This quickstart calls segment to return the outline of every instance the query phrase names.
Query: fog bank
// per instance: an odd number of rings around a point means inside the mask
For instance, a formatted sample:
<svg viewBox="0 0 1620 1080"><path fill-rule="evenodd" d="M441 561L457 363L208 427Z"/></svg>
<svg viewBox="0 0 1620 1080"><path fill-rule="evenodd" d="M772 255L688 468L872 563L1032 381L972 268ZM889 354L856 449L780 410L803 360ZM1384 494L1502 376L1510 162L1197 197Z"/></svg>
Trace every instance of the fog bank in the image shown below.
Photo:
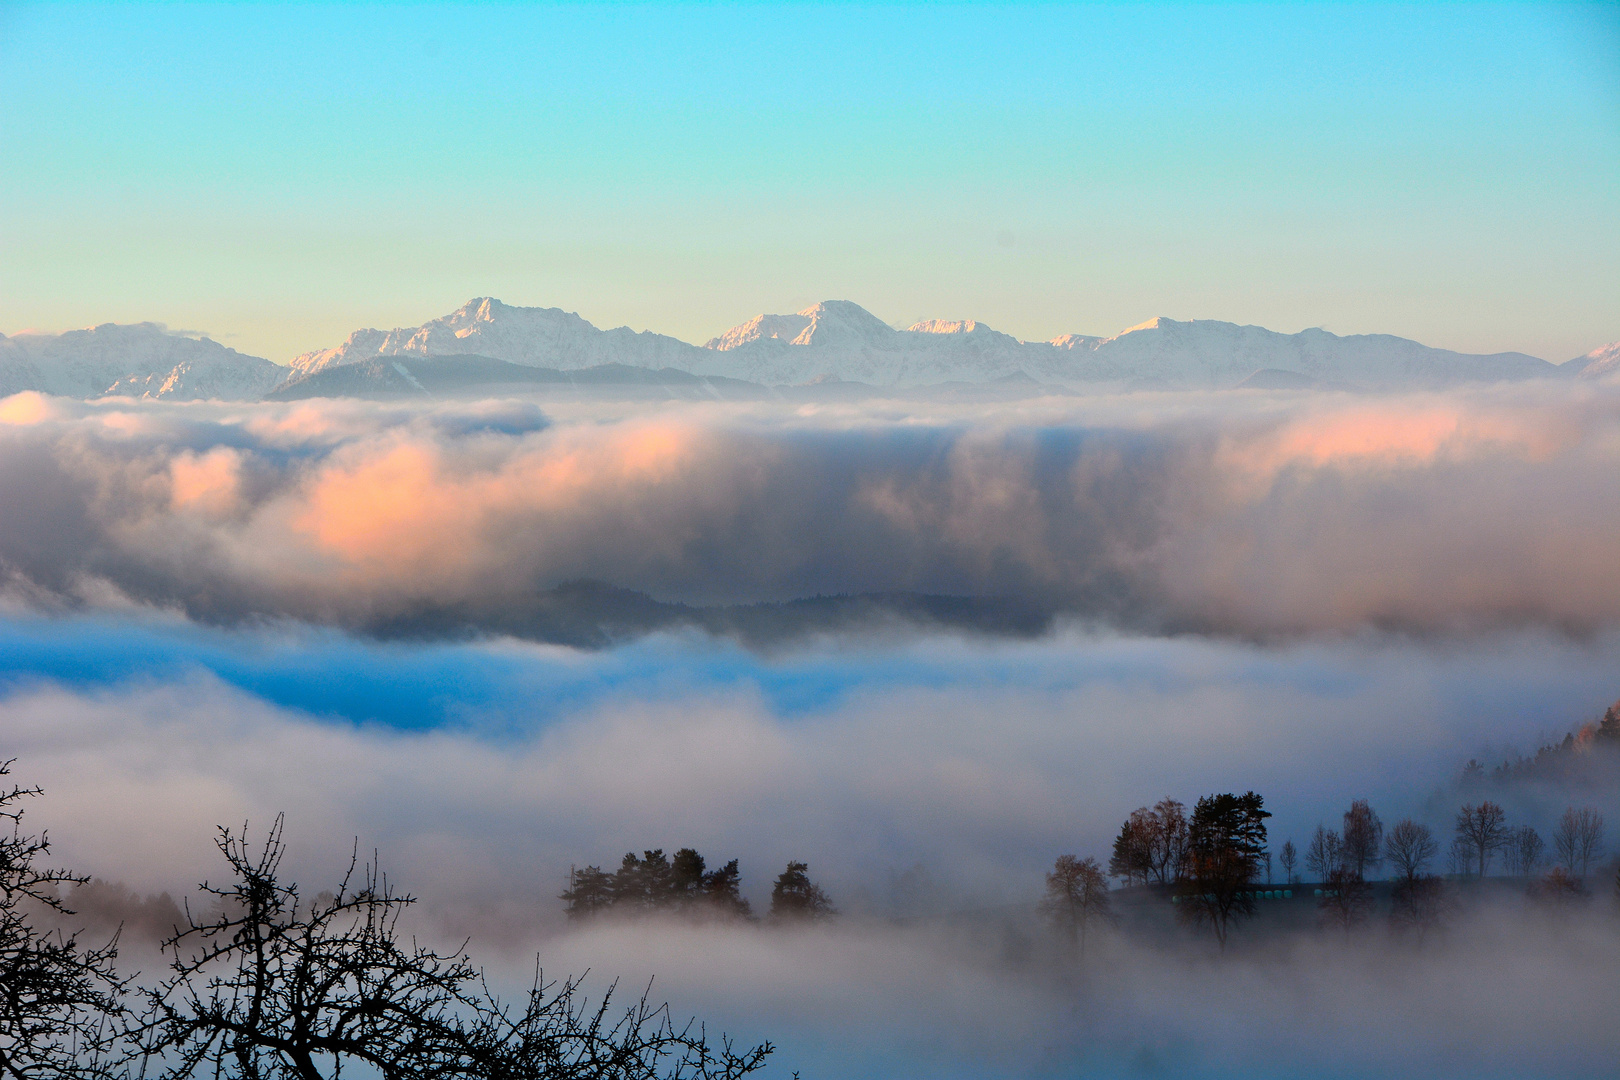
<svg viewBox="0 0 1620 1080"><path fill-rule="evenodd" d="M520 401L410 407L341 401L235 407L85 404L24 394L0 401L0 565L8 604L36 611L151 606L215 624L288 618L382 636L503 634L596 645L686 623L754 642L908 622L1028 635L1066 616L1137 629L1264 638L1381 629L1441 635L1540 625L1579 635L1620 624L1620 576L1613 573L1613 537L1620 533L1620 389L1558 385L1380 398L1278 394L1183 395L968 406L887 402L825 407L684 404L548 415Z"/></svg>

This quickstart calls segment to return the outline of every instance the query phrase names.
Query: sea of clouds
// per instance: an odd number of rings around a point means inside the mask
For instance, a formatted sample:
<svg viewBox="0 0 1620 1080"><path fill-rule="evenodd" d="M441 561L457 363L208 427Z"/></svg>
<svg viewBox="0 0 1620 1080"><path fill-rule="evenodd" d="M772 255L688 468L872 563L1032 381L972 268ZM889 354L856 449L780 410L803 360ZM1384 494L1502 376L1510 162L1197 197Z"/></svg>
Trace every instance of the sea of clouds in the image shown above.
<svg viewBox="0 0 1620 1080"><path fill-rule="evenodd" d="M1430 395L1147 395L989 404L591 405L514 401L406 406L334 401L276 405L81 403L24 394L0 401L1 756L46 793L29 812L67 864L143 891L181 891L220 870L211 830L287 816L289 872L313 891L339 876L356 842L423 901L418 929L449 942L466 935L497 978L518 986L538 951L549 972L618 976L744 1037L780 1040L780 1074L859 1076L1589 1075L1620 1051L1603 1011L1619 989L1620 930L1601 904L1564 917L1509 904L1472 914L1418 950L1376 928L1352 942L1302 933L1220 959L1206 940L1151 944L1104 934L1084 975L1053 965L1032 906L1058 853L1102 856L1125 814L1157 799L1254 788L1268 797L1274 845L1335 821L1352 798L1447 829L1459 764L1563 736L1620 696L1620 389L1525 386ZM571 864L613 864L624 851L692 845L718 863L737 857L756 906L787 859L805 859L847 914L833 926L797 933L639 923L567 927L556 899ZM990 598L1039 615L1033 622L967 614L952 624L801 615L789 602L826 594ZM624 594L589 591L559 624L555 591L583 580L644 594L677 618L624 618ZM773 604L769 633L734 633L676 606ZM590 650L567 647L582 620L612 627ZM929 890L899 898L898 882L921 864Z"/></svg>
<svg viewBox="0 0 1620 1080"><path fill-rule="evenodd" d="M546 411L522 401L408 408L339 401L244 407L78 404L24 393L0 403L0 561L10 602L35 608L142 604L221 624L284 618L378 634L502 633L547 639L550 590L587 580L695 606L776 602L834 594L913 593L991 598L1128 628L1256 637L1378 629L1440 634L1539 625L1585 634L1620 620L1620 576L1613 572L1613 539L1620 531L1620 390L1557 385L1379 398L1339 395L1136 396L1090 402L1051 398L1001 406L843 406L677 405L615 413Z"/></svg>

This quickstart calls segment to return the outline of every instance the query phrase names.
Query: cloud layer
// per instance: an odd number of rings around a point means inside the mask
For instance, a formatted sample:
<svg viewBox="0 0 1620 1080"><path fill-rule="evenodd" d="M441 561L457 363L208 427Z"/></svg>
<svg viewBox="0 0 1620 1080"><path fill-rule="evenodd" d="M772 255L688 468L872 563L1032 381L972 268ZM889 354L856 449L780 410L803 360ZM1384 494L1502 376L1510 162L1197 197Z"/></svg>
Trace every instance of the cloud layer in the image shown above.
<svg viewBox="0 0 1620 1080"><path fill-rule="evenodd" d="M287 872L311 890L332 884L355 840L425 904L416 929L437 940L472 935L475 955L515 990L539 951L550 974L586 970L637 987L656 974L656 995L735 1034L783 1042L782 1064L807 1076L1293 1075L1330 1057L1333 1075L1585 1076L1613 1057L1616 1033L1604 1021L1619 943L1606 909L1554 923L1511 907L1463 922L1419 952L1376 931L1349 944L1311 932L1262 944L1239 935L1236 955L1218 964L1208 941L1102 940L1083 980L1054 971L1031 906L1055 852L1103 855L1120 819L1136 804L1252 785L1267 796L1274 845L1337 818L1352 797L1369 797L1386 818L1427 815L1442 835L1455 803L1426 809L1423 796L1482 742L1526 737L1525 711L1500 700L1543 680L1545 706L1587 714L1572 687L1611 680L1620 640L1592 646L1530 638L1465 650L1335 645L1276 658L1276 650L1226 644L1071 639L1016 647L1092 665L1088 676L1066 686L974 673L976 647L935 642L963 673L955 684L881 687L801 716L782 716L746 687L611 695L546 724L405 732L325 721L270 705L204 677L72 691L46 684L0 698L1 753L19 755L17 779L46 787L28 822L50 830L61 862L144 890L180 890L221 870L208 842L213 827L289 813ZM562 927L557 899L570 864L612 862L626 849L690 844L719 860L738 856L756 905L787 858L803 858L851 916L823 934L604 925L577 934ZM894 875L922 861L936 885L931 907L980 915L895 927L885 920Z"/></svg>
<svg viewBox="0 0 1620 1080"><path fill-rule="evenodd" d="M1246 395L983 406L673 406L615 415L545 413L521 401L416 409L342 401L233 408L81 405L24 393L0 402L0 552L10 602L36 607L153 605L212 622L289 618L377 634L505 633L562 641L610 638L684 620L757 638L872 619L884 605L908 617L1026 631L1065 614L1143 628L1262 636L1379 627L1438 633L1532 624L1585 632L1620 622L1620 578L1613 573L1612 538L1620 532L1620 390L1560 386L1380 399ZM978 598L990 608L920 610L895 594ZM838 595L879 597L863 606L747 607Z"/></svg>

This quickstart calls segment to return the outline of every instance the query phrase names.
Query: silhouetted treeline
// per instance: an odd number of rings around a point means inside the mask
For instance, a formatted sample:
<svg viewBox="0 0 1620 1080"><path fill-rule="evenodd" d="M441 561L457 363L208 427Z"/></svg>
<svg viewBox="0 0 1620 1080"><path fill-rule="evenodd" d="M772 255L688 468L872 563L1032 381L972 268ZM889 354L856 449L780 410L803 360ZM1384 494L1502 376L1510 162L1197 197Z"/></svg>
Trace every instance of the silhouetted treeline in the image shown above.
<svg viewBox="0 0 1620 1080"><path fill-rule="evenodd" d="M1603 816L1593 807L1568 807L1558 820L1548 842L1531 824L1512 824L1502 806L1488 800L1460 805L1451 823L1447 876L1431 870L1442 848L1431 827L1408 817L1388 828L1367 800L1353 800L1336 829L1318 825L1302 851L1288 838L1274 858L1267 845L1263 799L1251 791L1245 795L1219 794L1200 798L1189 816L1183 803L1170 797L1133 811L1122 824L1113 844L1107 872L1131 886L1161 888L1184 921L1208 926L1224 948L1230 926L1255 912L1257 900L1292 897L1292 886L1304 884L1295 869L1303 864L1323 923L1348 930L1367 920L1375 907L1375 890L1386 896L1392 925L1423 935L1456 905L1456 888L1463 882L1483 880L1498 864L1536 900L1563 904L1588 895L1587 884L1605 852ZM1095 861L1063 854L1048 877L1044 907L1073 944L1089 922L1108 913L1107 885ZM1620 705L1607 711L1598 738L1620 737ZM1615 902L1620 906L1620 863L1610 871ZM1273 864L1281 866L1283 890L1273 889ZM1094 869L1101 886L1085 881L1082 867ZM1388 866L1383 889L1374 890L1377 871Z"/></svg>
<svg viewBox="0 0 1620 1080"><path fill-rule="evenodd" d="M1620 778L1620 701L1608 708L1600 719L1566 735L1561 741L1543 745L1531 756L1519 755L1505 759L1492 768L1473 758L1462 767L1457 783L1466 792L1477 793L1493 788L1508 788L1521 783L1534 783L1612 788Z"/></svg>
<svg viewBox="0 0 1620 1080"><path fill-rule="evenodd" d="M594 865L571 871L569 887L560 895L569 918L579 920L610 912L617 914L665 913L699 918L752 919L751 903L741 895L740 863L734 858L717 870L707 870L705 858L693 848L681 848L671 859L660 849L646 850L641 857L626 852L617 871L607 872ZM812 919L837 913L825 892L808 877L808 865L801 862L790 862L774 883L768 917L771 921Z"/></svg>

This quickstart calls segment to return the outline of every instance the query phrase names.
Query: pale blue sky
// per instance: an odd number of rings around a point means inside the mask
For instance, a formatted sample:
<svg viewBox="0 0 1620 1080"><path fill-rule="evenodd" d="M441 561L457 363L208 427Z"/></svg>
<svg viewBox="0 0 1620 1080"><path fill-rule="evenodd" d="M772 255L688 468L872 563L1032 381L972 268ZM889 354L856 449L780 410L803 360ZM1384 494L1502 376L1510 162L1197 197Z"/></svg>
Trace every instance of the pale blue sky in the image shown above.
<svg viewBox="0 0 1620 1080"><path fill-rule="evenodd" d="M701 340L755 313L848 297L889 321L971 316L1023 337L1112 332L1155 315L1398 334L1464 350L1520 349L1558 361L1620 336L1620 6L1357 5L977 6L63 6L0 4L0 332L155 318L278 360L338 341L355 326L416 324L482 294Z"/></svg>

